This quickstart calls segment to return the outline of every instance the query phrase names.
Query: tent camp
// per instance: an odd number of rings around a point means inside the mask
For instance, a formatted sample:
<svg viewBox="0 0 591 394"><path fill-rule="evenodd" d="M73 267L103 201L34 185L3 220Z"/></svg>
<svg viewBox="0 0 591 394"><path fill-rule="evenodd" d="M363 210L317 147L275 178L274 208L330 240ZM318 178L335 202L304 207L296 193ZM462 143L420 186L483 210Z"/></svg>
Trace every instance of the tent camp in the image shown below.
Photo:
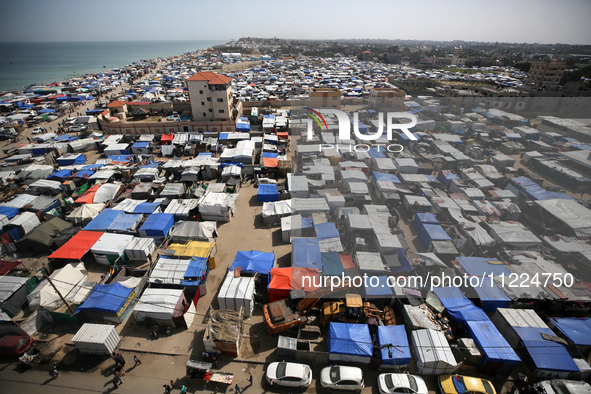
<svg viewBox="0 0 591 394"><path fill-rule="evenodd" d="M31 212L23 212L18 215L12 218L9 223L5 228L8 232L12 238L17 240L21 238L38 226L40 223L39 219L35 213Z"/></svg>
<svg viewBox="0 0 591 394"><path fill-rule="evenodd" d="M293 238L292 243L292 266L297 267L305 267L320 270L322 269L321 252L318 239L316 238Z"/></svg>
<svg viewBox="0 0 591 394"><path fill-rule="evenodd" d="M328 348L329 357L330 361L345 362L352 362L364 364L369 364L371 358L373 354L373 344L368 324L363 324L341 323L331 322L329 327Z"/></svg>
<svg viewBox="0 0 591 394"><path fill-rule="evenodd" d="M189 328L192 324L195 314L195 309L190 299L187 299L182 289L147 288L144 292L133 310L134 318L139 322L150 319L163 326L185 327Z"/></svg>
<svg viewBox="0 0 591 394"><path fill-rule="evenodd" d="M101 203L97 203L95 204L86 204L82 205L75 209L69 214L66 216L66 220L80 226L84 226L97 216L104 208L105 204Z"/></svg>
<svg viewBox="0 0 591 394"><path fill-rule="evenodd" d="M53 272L50 277L59 292L66 298L70 295L76 293L87 280L87 272L84 264L80 262L65 265L64 267ZM42 308L50 310L56 309L64 303L54 288L47 280L43 280L27 297L30 309L35 310Z"/></svg>
<svg viewBox="0 0 591 394"><path fill-rule="evenodd" d="M225 279L220 288L217 298L220 309L227 309L239 312L241 307L246 318L252 316L255 304L254 300L255 284L255 279L252 277L235 277L234 273L230 270L227 274Z"/></svg>
<svg viewBox="0 0 591 394"><path fill-rule="evenodd" d="M165 213L156 213L150 215L139 229L139 233L140 237L149 237L153 238L162 239L167 236L170 230L174 224L174 215Z"/></svg>
<svg viewBox="0 0 591 394"><path fill-rule="evenodd" d="M216 222L210 221L199 222L195 221L178 221L173 227L170 233L171 241L176 242L185 242L191 239L205 241L214 241L217 236L217 226Z"/></svg>
<svg viewBox="0 0 591 394"><path fill-rule="evenodd" d="M125 255L125 251L128 245L133 241L134 237L131 235L107 233L103 233L102 235L94 244L90 249L97 263L104 265L112 265L116 263L120 264L127 261L127 256Z"/></svg>
<svg viewBox="0 0 591 394"><path fill-rule="evenodd" d="M258 188L257 195L257 200L260 204L260 202L271 202L278 201L279 195L276 184L260 184Z"/></svg>
<svg viewBox="0 0 591 394"><path fill-rule="evenodd" d="M135 261L144 262L148 261L148 256L151 256L156 249L156 245L153 238L144 238L134 237L132 241L125 247L125 254L129 261Z"/></svg>
<svg viewBox="0 0 591 394"><path fill-rule="evenodd" d="M117 324L123 322L130 312L136 294L134 290L123 285L118 282L110 284L96 286L82 305L77 308L76 312L82 321L109 321Z"/></svg>

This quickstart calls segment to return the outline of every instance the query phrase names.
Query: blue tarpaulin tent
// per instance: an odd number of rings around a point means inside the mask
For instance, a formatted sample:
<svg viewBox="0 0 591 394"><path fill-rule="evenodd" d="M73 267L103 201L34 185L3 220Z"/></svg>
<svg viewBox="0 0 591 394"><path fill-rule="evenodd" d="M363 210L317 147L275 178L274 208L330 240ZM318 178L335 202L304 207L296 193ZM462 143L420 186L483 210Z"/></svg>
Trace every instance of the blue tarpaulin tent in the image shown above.
<svg viewBox="0 0 591 394"><path fill-rule="evenodd" d="M168 233L174 224L174 215L165 213L154 213L156 214L151 214L140 228L139 231L140 236L145 237L166 237Z"/></svg>
<svg viewBox="0 0 591 394"><path fill-rule="evenodd" d="M389 285L387 276L373 276L366 281L365 292L366 298L390 298L393 294L392 289Z"/></svg>
<svg viewBox="0 0 591 394"><path fill-rule="evenodd" d="M472 257L458 256L457 260L459 264L469 275L480 276L491 274L495 276L499 276L503 275L508 277L511 273L511 272L505 265L501 264L496 264L496 259L493 259L481 257Z"/></svg>
<svg viewBox="0 0 591 394"><path fill-rule="evenodd" d="M146 202L138 204L134 209L133 212L135 214L152 214L160 205L159 203L155 203Z"/></svg>
<svg viewBox="0 0 591 394"><path fill-rule="evenodd" d="M550 320L560 332L561 332L571 341L576 345L581 346L591 346L591 319L587 317L583 318L571 317L551 317Z"/></svg>
<svg viewBox="0 0 591 394"><path fill-rule="evenodd" d="M499 308L506 308L510 306L512 302L511 298L506 295L498 285L494 281L486 283L482 282L480 287L474 287L481 301L483 310L486 311L492 312Z"/></svg>
<svg viewBox="0 0 591 394"><path fill-rule="evenodd" d="M121 310L125 304L127 299L134 290L124 286L117 282L115 283L95 286L93 290L83 304L77 308L77 312L84 311L95 311L117 315L121 313Z"/></svg>
<svg viewBox="0 0 591 394"><path fill-rule="evenodd" d="M419 232L419 236L425 248L429 247L431 241L436 240L451 240L451 238L439 224L426 224L422 223Z"/></svg>
<svg viewBox="0 0 591 394"><path fill-rule="evenodd" d="M150 142L144 141L137 141L139 142L135 142L132 146L132 148L138 148L143 149L148 148L148 147L150 144Z"/></svg>
<svg viewBox="0 0 591 394"><path fill-rule="evenodd" d="M258 202L273 202L278 201L279 196L276 184L262 184L258 186L257 199Z"/></svg>
<svg viewBox="0 0 591 394"><path fill-rule="evenodd" d="M513 349L491 321L483 310L477 307L469 300L464 295L457 287L441 287L433 290L450 316L460 323L465 325L477 345L485 355L485 362L499 363L518 363L521 361Z"/></svg>
<svg viewBox="0 0 591 394"><path fill-rule="evenodd" d="M53 174L50 175L46 178L51 179L55 179L60 181L71 176L72 175L72 171L68 170L57 170L59 171L54 171Z"/></svg>
<svg viewBox="0 0 591 394"><path fill-rule="evenodd" d="M95 173L95 171L89 170L80 170L73 175L74 178L87 178L91 176Z"/></svg>
<svg viewBox="0 0 591 394"><path fill-rule="evenodd" d="M450 170L441 170L438 174L436 179L440 182L446 187L450 184L451 180L458 180L461 178L452 171Z"/></svg>
<svg viewBox="0 0 591 394"><path fill-rule="evenodd" d="M345 271L341 260L338 253L334 252L328 253L321 253L321 259L323 268L322 271L325 276L341 276Z"/></svg>
<svg viewBox="0 0 591 394"><path fill-rule="evenodd" d="M249 123L238 122L236 126L236 131L241 132L247 132L251 130L250 125Z"/></svg>
<svg viewBox="0 0 591 394"><path fill-rule="evenodd" d="M390 182L398 184L402 184L398 177L392 174L376 172L373 172L372 179L373 183L375 183L378 181L383 181Z"/></svg>
<svg viewBox="0 0 591 394"><path fill-rule="evenodd" d="M209 271L208 263L207 258L197 257L193 257L190 261L189 265L183 277L184 278L181 282L181 285L188 286L197 286L206 282Z"/></svg>
<svg viewBox="0 0 591 394"><path fill-rule="evenodd" d="M19 213L19 209L14 207L2 206L0 206L0 215L4 215L11 219Z"/></svg>
<svg viewBox="0 0 591 394"><path fill-rule="evenodd" d="M554 337L554 333L549 328L529 327L518 327L514 326L513 329L518 335L530 356L536 368L553 371L579 372L580 370L564 345L544 339L541 335L543 333Z"/></svg>
<svg viewBox="0 0 591 394"><path fill-rule="evenodd" d="M371 147L368 151L369 156L374 159L381 158L385 158L386 156L384 152L384 149L382 149L379 147Z"/></svg>
<svg viewBox="0 0 591 394"><path fill-rule="evenodd" d="M528 197L529 197L535 200L545 200L557 198L566 199L573 199L572 197L564 193L549 191L538 185L527 177L518 177L511 179L511 186Z"/></svg>
<svg viewBox="0 0 591 394"><path fill-rule="evenodd" d="M329 327L328 350L329 354L337 354L371 358L373 353L373 346L368 324L356 324L331 322Z"/></svg>
<svg viewBox="0 0 591 394"><path fill-rule="evenodd" d="M86 159L83 154L76 154L78 155L73 155L63 156L56 159L56 162L61 166L68 166L78 164L76 165L84 164L86 163Z"/></svg>
<svg viewBox="0 0 591 394"><path fill-rule="evenodd" d="M381 354L382 364L389 365L405 366L409 364L411 360L411 353L408 339L404 325L397 325L393 326L377 326L377 342L381 349ZM383 347L386 345L393 345L390 347Z"/></svg>
<svg viewBox="0 0 591 394"><path fill-rule="evenodd" d="M65 142L69 142L74 141L80 139L79 137L75 137L71 135L65 134L64 134L54 138L54 141Z"/></svg>
<svg viewBox="0 0 591 394"><path fill-rule="evenodd" d="M415 216L414 223L416 228L420 230L421 224L421 223L432 224L440 224L440 222L437 218L435 214L429 213L416 213Z"/></svg>
<svg viewBox="0 0 591 394"><path fill-rule="evenodd" d="M294 238L292 244L292 267L302 267L322 270L321 254L318 239L314 238Z"/></svg>
<svg viewBox="0 0 591 394"><path fill-rule="evenodd" d="M314 227L317 240L322 240L336 238L340 238L340 235L334 223L330 222L324 222L326 223L315 224Z"/></svg>
<svg viewBox="0 0 591 394"><path fill-rule="evenodd" d="M90 230L91 231L106 231L113 222L119 215L123 215L125 212L112 209L105 209L99 213L95 218L88 223L84 229L86 231Z"/></svg>
<svg viewBox="0 0 591 394"><path fill-rule="evenodd" d="M230 268L232 270L240 266L242 272L258 273L268 277L270 271L273 267L275 263L275 253L267 253L253 250L251 251L238 251L234 260Z"/></svg>

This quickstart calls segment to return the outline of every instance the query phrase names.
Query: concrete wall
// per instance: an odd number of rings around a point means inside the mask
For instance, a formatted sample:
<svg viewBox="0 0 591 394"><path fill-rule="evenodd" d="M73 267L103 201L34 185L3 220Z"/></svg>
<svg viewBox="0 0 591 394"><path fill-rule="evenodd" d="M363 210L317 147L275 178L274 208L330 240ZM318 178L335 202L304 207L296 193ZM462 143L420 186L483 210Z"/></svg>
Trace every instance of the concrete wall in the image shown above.
<svg viewBox="0 0 591 394"><path fill-rule="evenodd" d="M232 121L223 121L201 122L197 121L161 122L119 122L109 123L100 117L99 122L101 130L108 134L129 134L133 135L146 134L159 134L185 132L223 132L236 131L236 124Z"/></svg>

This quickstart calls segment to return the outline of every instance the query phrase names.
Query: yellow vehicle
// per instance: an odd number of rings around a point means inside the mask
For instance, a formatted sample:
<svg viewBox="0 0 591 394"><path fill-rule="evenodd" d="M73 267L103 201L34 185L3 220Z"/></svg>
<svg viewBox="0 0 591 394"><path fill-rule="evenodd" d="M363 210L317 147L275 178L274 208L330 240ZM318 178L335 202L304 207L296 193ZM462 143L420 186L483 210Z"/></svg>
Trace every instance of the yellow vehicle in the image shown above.
<svg viewBox="0 0 591 394"><path fill-rule="evenodd" d="M458 375L443 375L439 377L439 386L442 394L462 394L466 393L477 394L496 394L495 388L490 381L481 378Z"/></svg>
<svg viewBox="0 0 591 394"><path fill-rule="evenodd" d="M344 303L342 300L330 302L324 302L322 309L321 325L325 326L332 322L357 322L364 318L363 301L360 295L354 294L346 294Z"/></svg>

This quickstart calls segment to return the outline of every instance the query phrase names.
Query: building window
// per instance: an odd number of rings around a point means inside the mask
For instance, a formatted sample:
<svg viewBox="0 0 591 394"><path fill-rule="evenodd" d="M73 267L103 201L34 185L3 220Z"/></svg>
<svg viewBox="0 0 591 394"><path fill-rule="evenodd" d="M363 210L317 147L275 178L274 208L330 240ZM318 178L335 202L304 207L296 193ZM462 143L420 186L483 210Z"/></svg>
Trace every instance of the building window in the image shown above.
<svg viewBox="0 0 591 394"><path fill-rule="evenodd" d="M222 109L218 110L219 113L223 113L226 112Z"/></svg>
<svg viewBox="0 0 591 394"><path fill-rule="evenodd" d="M211 97L207 97L207 101L210 102L211 101Z"/></svg>
<svg viewBox="0 0 591 394"><path fill-rule="evenodd" d="M218 102L222 103L223 101L223 99L222 98L218 98L217 101Z"/></svg>
<svg viewBox="0 0 591 394"><path fill-rule="evenodd" d="M204 114L201 116L206 117L206 113L202 113Z"/></svg>
<svg viewBox="0 0 591 394"><path fill-rule="evenodd" d="M210 107L209 112L213 112L213 111Z"/></svg>
<svg viewBox="0 0 591 394"><path fill-rule="evenodd" d="M203 94L203 90L199 90L199 94Z"/></svg>
<svg viewBox="0 0 591 394"><path fill-rule="evenodd" d="M201 105L204 106L205 104L205 102L201 102Z"/></svg>

